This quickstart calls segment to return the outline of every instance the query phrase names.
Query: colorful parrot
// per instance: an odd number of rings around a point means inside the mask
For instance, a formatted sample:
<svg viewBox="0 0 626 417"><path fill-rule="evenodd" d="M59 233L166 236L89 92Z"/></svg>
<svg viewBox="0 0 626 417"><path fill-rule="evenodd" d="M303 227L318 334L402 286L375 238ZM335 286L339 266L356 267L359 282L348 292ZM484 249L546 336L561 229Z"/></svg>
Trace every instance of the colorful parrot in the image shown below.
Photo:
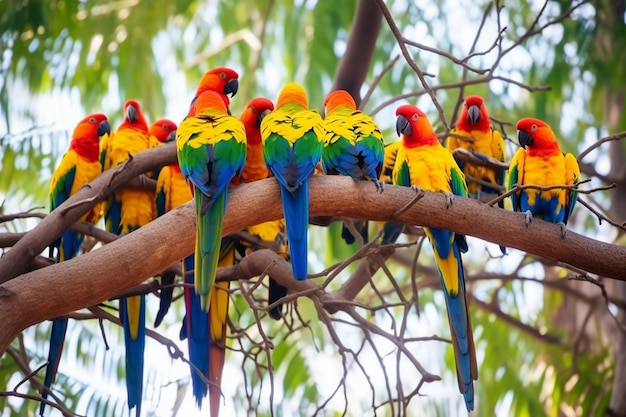
<svg viewBox="0 0 626 417"><path fill-rule="evenodd" d="M126 354L126 380L129 410L136 407L136 415L140 416L143 385L143 374L145 339L145 295L137 295L120 299L120 315L123 323ZM107 231L121 235L127 234L150 222L153 216L154 193L147 190L123 187L114 192L110 200L108 209L105 213ZM111 166L116 166L125 161L131 156L148 149L149 145L148 125L138 102L134 100L127 100L124 105L124 116L122 122L111 139L106 150L105 160L110 161Z"/></svg>
<svg viewBox="0 0 626 417"><path fill-rule="evenodd" d="M298 280L307 279L308 249L307 237L309 218L309 189L308 178L313 172L321 157L323 145L324 131L322 118L316 111L308 110L307 96L302 86L296 83L288 83L281 90L276 105L276 109L265 117L261 123L261 132L264 158L267 166L279 182L294 277Z"/></svg>
<svg viewBox="0 0 626 417"><path fill-rule="evenodd" d="M103 114L97 113L86 117L79 122L73 132L69 149L63 156L52 176L50 194L51 211L55 209L84 186L96 178L102 170L99 158L99 138L111 132L107 117ZM67 318L53 319L47 367L44 382L46 389L42 393L42 397L46 400L50 388L56 377L61 357L68 322ZM56 262L62 262L78 255L85 235L67 229L50 247L52 258L54 249L57 249ZM78 220L95 223L99 217L99 207L95 207ZM40 415L44 415L45 403L41 402Z"/></svg>
<svg viewBox="0 0 626 417"><path fill-rule="evenodd" d="M446 142L446 146L451 152L458 148L467 149L479 158L485 160L488 156L501 162L505 162L506 156L504 141L500 133L492 127L484 100L479 96L468 96L465 100L458 120ZM497 186L504 187L505 183L506 170L487 167L470 163L465 163L457 161L464 174ZM482 193L497 194L499 189L468 180L468 192L470 196Z"/></svg>
<svg viewBox="0 0 626 417"><path fill-rule="evenodd" d="M476 157L485 161L490 157L503 163L506 159L506 153L504 141L500 133L492 127L484 100L479 96L469 96L464 100L464 104L455 127L446 141L447 148L452 152L458 148L468 149ZM496 169L463 161L457 159L458 164L466 177L469 197L480 199L481 194L500 194L498 189L487 185L492 184L503 189L505 185L506 170L504 168ZM472 177L482 181L486 184L481 184L468 178ZM498 204L500 208L504 208L504 203L502 199ZM502 253L506 254L505 246L500 246Z"/></svg>
<svg viewBox="0 0 626 417"><path fill-rule="evenodd" d="M199 96L206 91L213 91L219 94L226 105L228 114L231 114L229 109L230 101L229 96L234 97L238 90L238 73L230 68L222 67L217 67L204 73L199 82L193 99L192 99L187 117L193 116L195 113L194 105Z"/></svg>
<svg viewBox="0 0 626 417"><path fill-rule="evenodd" d="M384 146L382 134L380 129L371 117L358 110L352 96L346 90L337 90L330 93L325 100L326 115L324 119L325 136L321 162L325 174L340 174L349 176L356 180L369 180L374 182L378 191L382 192L385 184L379 179L382 170L384 159ZM348 245L354 242L354 237L348 228L343 224L342 236ZM356 227L367 241L367 222L357 222Z"/></svg>
<svg viewBox="0 0 626 417"><path fill-rule="evenodd" d="M440 144L426 115L414 105L401 105L396 111L397 118L396 129L401 138L402 144L398 150L396 162L393 172L393 182L397 185L408 186L428 191L445 193L449 207L455 195L467 197L467 190L464 175L457 165L451 153ZM463 394L468 411L473 410L474 404L473 382L478 376L476 355L469 312L465 296L465 284L461 253L467 251L467 244L464 236L444 229L424 227L424 231L432 245L436 261L440 274L443 292L448 312L452 343L454 349L459 390Z"/></svg>
<svg viewBox="0 0 626 417"><path fill-rule="evenodd" d="M178 164L156 169L152 173L148 173L148 176L157 180L157 193L155 196L155 204L153 211L157 217L162 215L166 212L180 205L182 200L189 196L184 202L191 200L191 194L180 171ZM175 141L177 125L172 121L168 119L159 119L152 124L149 129L149 147L154 148L162 145L166 143ZM158 327L161 323L169 309L173 295L173 286L175 279L175 273L166 270L161 276L160 302L159 309L155 318L154 327ZM179 177L186 190L177 189ZM162 169L167 169L166 175L160 179L160 173ZM166 201L173 198L177 205L171 206L172 201Z"/></svg>
<svg viewBox="0 0 626 417"><path fill-rule="evenodd" d="M517 122L518 137L521 147L515 154L510 164L509 173L508 190L512 189L518 185L535 185L541 187L560 185L574 187L570 189L556 189L545 191L530 188L519 191L511 195L514 210L525 213L527 226L534 216L547 221L560 224L563 236L566 230L565 226L571 215L578 197L578 193L575 188L580 180L580 169L576 158L570 153L565 154L561 151L555 135L551 128L543 121L533 118L523 118Z"/></svg>
<svg viewBox="0 0 626 417"><path fill-rule="evenodd" d="M209 307L211 290L215 279L220 250L224 211L225 211L229 185L232 178L241 174L244 165L246 152L246 139L244 126L238 119L227 114L227 107L222 97L211 89L202 93L194 103L195 115L182 121L177 131L177 146L178 158L184 177L193 184L197 216L197 229L195 257L195 291L200 295L202 310L207 311Z"/></svg>

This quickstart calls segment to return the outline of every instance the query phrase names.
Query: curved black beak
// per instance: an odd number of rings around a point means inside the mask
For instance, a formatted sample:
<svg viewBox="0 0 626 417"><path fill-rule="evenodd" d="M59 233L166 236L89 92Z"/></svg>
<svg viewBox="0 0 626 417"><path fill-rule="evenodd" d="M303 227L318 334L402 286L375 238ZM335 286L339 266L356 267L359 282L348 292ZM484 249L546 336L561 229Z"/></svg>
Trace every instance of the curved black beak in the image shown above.
<svg viewBox="0 0 626 417"><path fill-rule="evenodd" d="M468 109L468 118L469 120L472 125L476 124L480 118L480 109L475 105L471 105Z"/></svg>
<svg viewBox="0 0 626 417"><path fill-rule="evenodd" d="M137 121L138 119L138 110L131 104L132 105L128 105L126 109L125 114L126 119L132 123Z"/></svg>
<svg viewBox="0 0 626 417"><path fill-rule="evenodd" d="M526 146L533 146L534 142L532 135L531 136L528 132L521 130L519 131L518 132L518 138L520 145L524 148L526 148Z"/></svg>
<svg viewBox="0 0 626 417"><path fill-rule="evenodd" d="M166 143L172 142L176 140L176 130L172 130L168 135L165 140L165 144Z"/></svg>
<svg viewBox="0 0 626 417"><path fill-rule="evenodd" d="M228 81L224 87L224 94L228 95L229 95L229 93L231 98L235 96L238 90L238 79L232 79Z"/></svg>
<svg viewBox="0 0 626 417"><path fill-rule="evenodd" d="M257 120L257 127L261 128L260 127L261 123L264 117L268 115L271 111L272 110L266 109L258 115Z"/></svg>
<svg viewBox="0 0 626 417"><path fill-rule="evenodd" d="M396 123L396 131L399 137L402 134L408 135L408 136L412 135L412 127L407 119L403 115L399 115L397 118Z"/></svg>
<svg viewBox="0 0 626 417"><path fill-rule="evenodd" d="M102 120L98 126L97 131L98 136L101 137L106 134L110 134L111 130L110 125L107 120Z"/></svg>

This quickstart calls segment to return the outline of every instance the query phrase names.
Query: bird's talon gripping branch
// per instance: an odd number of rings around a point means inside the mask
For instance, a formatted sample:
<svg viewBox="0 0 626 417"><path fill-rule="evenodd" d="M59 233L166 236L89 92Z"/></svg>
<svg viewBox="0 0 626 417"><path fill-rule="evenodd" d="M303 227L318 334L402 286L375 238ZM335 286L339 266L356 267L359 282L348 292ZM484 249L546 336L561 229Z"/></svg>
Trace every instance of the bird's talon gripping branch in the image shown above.
<svg viewBox="0 0 626 417"><path fill-rule="evenodd" d="M560 229L561 234L561 238L564 239L566 236L567 230L566 226L564 222L559 222L556 224L558 224L561 230Z"/></svg>
<svg viewBox="0 0 626 417"><path fill-rule="evenodd" d="M532 212L529 210L528 210L524 212L525 217L525 221L526 227L530 227L529 226L533 218Z"/></svg>
<svg viewBox="0 0 626 417"><path fill-rule="evenodd" d="M454 194L450 193L444 193L444 194L446 198L446 209L450 208L451 207L454 200Z"/></svg>
<svg viewBox="0 0 626 417"><path fill-rule="evenodd" d="M377 192L382 194L384 190L384 182L383 182L379 180L376 180L374 181L376 186Z"/></svg>

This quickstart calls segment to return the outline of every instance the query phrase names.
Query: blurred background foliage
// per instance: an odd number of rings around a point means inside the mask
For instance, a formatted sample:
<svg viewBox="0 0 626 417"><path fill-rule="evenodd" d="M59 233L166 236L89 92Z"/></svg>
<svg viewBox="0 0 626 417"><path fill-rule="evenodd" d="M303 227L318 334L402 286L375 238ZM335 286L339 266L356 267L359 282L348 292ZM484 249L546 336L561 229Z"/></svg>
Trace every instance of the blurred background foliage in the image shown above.
<svg viewBox="0 0 626 417"><path fill-rule="evenodd" d="M346 46L357 1L223 0L116 0L20 0L0 2L0 201L3 214L46 206L50 174L67 145L72 127L86 112L104 111L117 126L125 98L139 98L151 120L166 116L180 122L198 79L209 68L228 65L241 73L240 91L233 101L233 114L238 114L249 99L259 94L275 99L280 86L291 79L302 83L308 92L311 106L320 110ZM462 58L468 54L485 13L484 24L473 51L484 51L467 61L475 68L488 68L497 63L494 74L514 81L493 80L461 89L457 86L435 91L450 124L456 104L464 94L482 94L498 127L505 129L509 157L516 148L514 123L529 114L549 122L558 134L563 149L577 154L601 137L626 129L624 113L626 32L623 1L537 1L503 5L484 1L461 5L457 0L391 1L386 2L403 36ZM592 299L590 284L563 283L568 273L515 252L504 258L493 257L498 248L473 238L465 264L473 296L472 309L481 372L477 388L478 415L563 416L602 414L610 400L615 357L607 309ZM405 410L399 403L385 404L386 399L398 397L395 381L386 387L381 375L399 379L405 394L413 390L414 375L377 362L376 349L368 345L367 364L338 350L325 325L316 321L315 309L309 300L298 299L297 315L312 320L276 322L264 318L261 325L274 344L272 351L260 343L259 327L245 299L235 291L231 311L232 327L246 332L233 333L226 371L224 414L289 415L300 412L310 415L370 414L375 403L377 415L453 415L464 408L456 387L452 349L442 342L413 343L417 357L444 380L423 386L424 397L414 397ZM115 325L105 325L110 350L106 351L97 322L75 321L69 332L56 389L67 408L89 416L114 416L126 413L120 331ZM399 286L420 302L409 309L393 306L365 317L383 327L391 319L412 324L412 336L446 335L448 330L436 275L428 257L420 257L422 268L412 275L414 245L395 254L387 263ZM381 70L401 52L392 33L384 21L362 93L376 80L378 84L364 107L367 112L396 95L417 92L415 100L429 115L436 128L445 128L414 72L402 58L378 81ZM187 366L169 358L162 344L147 342L156 359L147 364L146 415L174 415L177 410L193 410ZM593 186L617 182L618 191L593 194L592 205L619 220L625 220L626 194L619 185L626 185L624 141L602 145L582 161L582 170ZM27 330L0 360L0 385L11 389L31 370L46 361L48 322ZM344 245L336 226L312 228L311 262L316 271L352 255L357 247ZM426 73L431 86L479 78L443 56L412 48L413 57ZM579 205L570 228L608 242L618 239L617 229L599 222ZM332 324L349 348L361 352L364 335L348 317L337 315ZM0 397L0 417L32 416L39 404L14 397ZM375 113L388 143L397 140L392 128L395 102ZM180 302L160 331L176 342L183 309ZM553 20L557 22L525 37L511 53L503 57L498 53L517 42L537 19L538 28ZM387 278L379 274L376 282L387 303L395 302ZM357 300L375 308L382 299L362 292ZM27 230L29 222L0 224L2 231ZM373 338L381 356L391 355L385 340ZM344 376L347 371L345 394L332 393ZM529 91L519 85L550 86L550 91ZM319 364L323 359L333 371L322 373ZM497 48L490 48L498 38L498 28L505 29ZM19 391L37 394L27 383Z"/></svg>

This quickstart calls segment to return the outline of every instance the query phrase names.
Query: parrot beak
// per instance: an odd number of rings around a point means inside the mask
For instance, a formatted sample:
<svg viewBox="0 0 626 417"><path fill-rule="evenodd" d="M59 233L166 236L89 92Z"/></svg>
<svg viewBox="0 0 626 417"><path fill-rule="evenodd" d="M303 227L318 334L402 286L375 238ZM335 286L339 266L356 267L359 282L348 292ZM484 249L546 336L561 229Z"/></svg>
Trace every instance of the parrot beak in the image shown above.
<svg viewBox="0 0 626 417"><path fill-rule="evenodd" d="M268 115L271 111L272 110L267 109L262 112L261 112L257 118L257 127L260 127L262 121L264 117Z"/></svg>
<svg viewBox="0 0 626 417"><path fill-rule="evenodd" d="M168 135L165 140L165 143L167 143L175 141L176 137L176 130L172 130Z"/></svg>
<svg viewBox="0 0 626 417"><path fill-rule="evenodd" d="M110 134L111 130L110 125L107 120L102 120L98 126L97 131L98 136L101 137L106 134Z"/></svg>
<svg viewBox="0 0 626 417"><path fill-rule="evenodd" d="M534 142L534 140L531 134L525 131L521 130L519 131L518 132L518 138L520 145L524 148L526 148L526 146L533 146Z"/></svg>
<svg viewBox="0 0 626 417"><path fill-rule="evenodd" d="M479 106L473 105L469 107L468 112L468 118L471 124L474 125L477 123L480 118L480 111L478 107Z"/></svg>
<svg viewBox="0 0 626 417"><path fill-rule="evenodd" d="M128 105L125 112L125 116L128 121L132 123L138 121L138 112L136 108L132 105Z"/></svg>
<svg viewBox="0 0 626 417"><path fill-rule="evenodd" d="M396 131L399 137L402 133L408 136L412 135L412 127L407 119L403 115L399 115L397 118L396 123Z"/></svg>
<svg viewBox="0 0 626 417"><path fill-rule="evenodd" d="M224 94L228 95L229 93L231 98L235 96L238 90L238 80L236 79L232 79L228 81L224 87Z"/></svg>

